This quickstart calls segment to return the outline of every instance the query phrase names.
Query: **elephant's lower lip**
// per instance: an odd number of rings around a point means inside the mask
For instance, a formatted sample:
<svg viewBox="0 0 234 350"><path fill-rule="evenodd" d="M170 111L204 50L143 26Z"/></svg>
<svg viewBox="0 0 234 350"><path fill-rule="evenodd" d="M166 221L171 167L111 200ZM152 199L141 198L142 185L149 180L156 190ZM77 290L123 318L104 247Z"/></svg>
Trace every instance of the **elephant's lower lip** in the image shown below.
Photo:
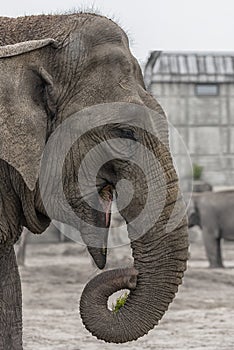
<svg viewBox="0 0 234 350"><path fill-rule="evenodd" d="M106 260L107 248L102 248L88 247L88 250L91 255L93 258L96 265L99 269L103 269L104 268L106 264Z"/></svg>

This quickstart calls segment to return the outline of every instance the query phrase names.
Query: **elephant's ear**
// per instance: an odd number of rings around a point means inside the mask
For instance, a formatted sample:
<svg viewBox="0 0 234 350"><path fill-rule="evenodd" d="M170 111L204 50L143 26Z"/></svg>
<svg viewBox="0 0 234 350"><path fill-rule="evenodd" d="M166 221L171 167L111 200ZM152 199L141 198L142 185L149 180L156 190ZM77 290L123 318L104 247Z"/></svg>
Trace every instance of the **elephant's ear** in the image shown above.
<svg viewBox="0 0 234 350"><path fill-rule="evenodd" d="M12 45L0 46L0 59L10 57L17 56L21 54L22 54L42 48L48 45L52 45L57 48L57 44L55 40L51 38L46 38L48 39L34 40L17 43Z"/></svg>
<svg viewBox="0 0 234 350"><path fill-rule="evenodd" d="M22 42L12 45L0 46L0 147L0 158L7 162L19 172L30 190L34 189L38 177L40 166L40 162L45 144L48 120L46 112L39 100L39 95L42 84L40 81L48 81L48 73L45 78L40 76L47 71L40 67L44 48L49 46L56 47L56 42L52 39L49 38L45 39ZM34 74L30 66L38 66L38 74ZM36 92L38 89L38 97Z"/></svg>

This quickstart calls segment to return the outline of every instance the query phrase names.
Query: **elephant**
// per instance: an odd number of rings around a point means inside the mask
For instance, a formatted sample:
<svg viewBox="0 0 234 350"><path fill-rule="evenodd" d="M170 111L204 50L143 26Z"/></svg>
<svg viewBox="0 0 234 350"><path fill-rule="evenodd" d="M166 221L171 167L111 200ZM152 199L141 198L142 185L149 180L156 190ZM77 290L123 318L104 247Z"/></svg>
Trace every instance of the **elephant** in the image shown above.
<svg viewBox="0 0 234 350"><path fill-rule="evenodd" d="M223 268L223 261L221 251L221 240L223 239L232 241L234 238L234 220L232 215L234 208L234 191L222 191L218 192L205 192L197 194L193 193L188 212L188 223L189 227L198 226L202 229L202 233L207 257L211 268Z"/></svg>
<svg viewBox="0 0 234 350"><path fill-rule="evenodd" d="M0 304L0 350L22 350L22 304L20 278L13 248L21 233L23 226L36 235L42 233L53 219L73 226L80 232L89 252L100 269L105 268L110 217L110 208L113 195L131 197L130 203L123 208L117 200L118 208L127 225L134 262L134 266L103 272L83 292L80 309L85 327L98 338L108 342L121 343L135 340L149 332L159 321L173 300L184 275L188 254L188 227L184 202L169 146L167 120L159 103L146 91L140 66L130 51L127 35L115 22L101 15L77 12L68 14L27 16L15 18L0 17L0 129L1 133L0 148ZM116 313L111 312L106 305L106 298L115 290L123 287L130 288L130 293L125 305ZM95 166L96 156L89 162L84 161L88 152L104 142L108 146L106 150L97 150L96 155L107 156L107 160L97 172L94 183L90 179L90 173ZM80 132L83 126L81 120L94 126L70 144L72 132ZM131 162L131 157L140 150L149 149L147 156L138 158L145 164L141 169L136 162ZM140 224L134 226L133 221L143 211ZM150 209L144 212L148 196L151 201ZM60 164L60 154L65 151L64 163ZM105 124L97 124L102 117L109 121ZM154 113L147 120L146 110ZM67 130L66 137L55 138ZM130 158L120 157L123 150ZM113 149L118 155L113 160L112 153ZM157 213L156 206L161 206L161 211ZM81 171L85 175L78 181ZM71 121L72 128L65 129ZM114 143L116 139L119 143L117 148ZM148 220L154 223L148 227ZM147 185L148 178L151 188Z"/></svg>

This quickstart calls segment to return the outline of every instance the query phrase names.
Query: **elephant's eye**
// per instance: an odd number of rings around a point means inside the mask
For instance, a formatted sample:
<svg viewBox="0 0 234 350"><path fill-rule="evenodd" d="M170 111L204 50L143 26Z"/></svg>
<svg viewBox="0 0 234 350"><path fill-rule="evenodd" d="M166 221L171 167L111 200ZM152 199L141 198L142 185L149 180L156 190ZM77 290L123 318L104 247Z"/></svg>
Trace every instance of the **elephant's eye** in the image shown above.
<svg viewBox="0 0 234 350"><path fill-rule="evenodd" d="M130 129L120 128L122 129L117 129L116 132L117 130L118 137L123 138L131 139L132 140L137 141L137 139L134 131Z"/></svg>

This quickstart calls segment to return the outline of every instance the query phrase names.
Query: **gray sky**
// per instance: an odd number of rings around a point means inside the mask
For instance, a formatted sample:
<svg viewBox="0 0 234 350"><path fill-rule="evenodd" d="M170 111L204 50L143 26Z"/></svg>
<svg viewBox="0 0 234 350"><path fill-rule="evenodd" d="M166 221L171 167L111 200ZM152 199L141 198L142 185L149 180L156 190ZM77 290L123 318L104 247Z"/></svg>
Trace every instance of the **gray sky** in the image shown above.
<svg viewBox="0 0 234 350"><path fill-rule="evenodd" d="M234 10L234 0L84 0L80 1L76 0L42 0L38 1L28 0L7 0L0 3L0 16L18 16L28 14L33 14L58 12L80 7L84 8L93 5L97 8L105 15L115 18L130 35L132 42L131 46L133 52L138 59L142 62L146 61L150 51L162 49L165 50L199 50L232 51L234 48L234 22L233 18Z"/></svg>

